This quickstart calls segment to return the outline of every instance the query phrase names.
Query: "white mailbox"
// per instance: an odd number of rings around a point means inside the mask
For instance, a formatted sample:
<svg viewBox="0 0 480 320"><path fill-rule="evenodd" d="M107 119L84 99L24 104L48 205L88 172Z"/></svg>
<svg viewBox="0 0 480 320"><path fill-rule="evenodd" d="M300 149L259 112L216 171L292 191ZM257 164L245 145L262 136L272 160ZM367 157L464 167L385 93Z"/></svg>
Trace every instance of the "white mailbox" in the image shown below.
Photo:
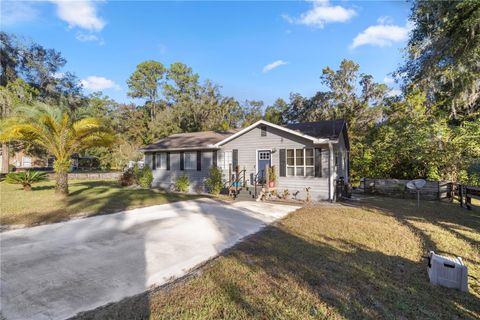
<svg viewBox="0 0 480 320"><path fill-rule="evenodd" d="M431 250L428 255L428 273L431 284L440 285L451 288L455 288L468 293L468 270L460 257L454 258L450 258L438 255Z"/></svg>

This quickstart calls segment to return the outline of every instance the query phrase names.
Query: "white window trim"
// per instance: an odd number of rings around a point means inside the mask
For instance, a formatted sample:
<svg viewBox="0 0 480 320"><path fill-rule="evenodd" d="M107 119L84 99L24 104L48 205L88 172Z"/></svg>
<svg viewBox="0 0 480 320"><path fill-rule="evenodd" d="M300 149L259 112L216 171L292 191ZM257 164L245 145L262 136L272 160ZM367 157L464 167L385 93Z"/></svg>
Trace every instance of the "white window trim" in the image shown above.
<svg viewBox="0 0 480 320"><path fill-rule="evenodd" d="M285 154L286 160L285 158L286 168L286 176L289 177L303 176L304 177L315 177L315 153L314 148L287 148ZM306 149L310 149L313 150L313 165L307 165L306 162ZM292 165L288 165L288 150L293 150L294 152L293 158L294 160L294 164ZM304 165L297 165L297 150L302 150L303 164ZM314 172L313 175L306 175L307 168L313 168ZM300 168L303 167L303 175L297 175L297 168ZM289 176L288 172L288 168L293 168L294 174Z"/></svg>
<svg viewBox="0 0 480 320"><path fill-rule="evenodd" d="M195 151L193 152L184 152L184 170L196 170L197 168L197 152ZM191 155L190 162L187 161L187 154ZM189 167L188 164L191 164L192 166L193 167Z"/></svg>

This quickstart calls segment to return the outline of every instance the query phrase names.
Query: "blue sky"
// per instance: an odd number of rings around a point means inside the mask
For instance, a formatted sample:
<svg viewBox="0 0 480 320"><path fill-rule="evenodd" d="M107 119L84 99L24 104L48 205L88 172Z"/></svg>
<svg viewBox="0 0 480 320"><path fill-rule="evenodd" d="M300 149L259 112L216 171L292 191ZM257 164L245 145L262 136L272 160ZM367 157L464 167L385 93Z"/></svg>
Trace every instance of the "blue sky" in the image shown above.
<svg viewBox="0 0 480 320"><path fill-rule="evenodd" d="M342 58L352 59L361 65L361 72L372 74L377 81L393 85L389 76L402 62L403 51L408 37L408 17L411 5L404 1L320 1L210 2L112 1L77 1L51 0L33 2L1 1L1 29L29 38L47 47L59 50L68 61L64 71L73 71L83 81L85 93L98 90L121 102L128 102L126 80L140 62L153 59L167 65L179 61L191 66L204 80L209 79L222 86L222 93L240 100L251 99L261 100L270 105L277 97L288 98L291 91L310 96L322 88L319 77L323 68L327 66L337 69Z"/></svg>

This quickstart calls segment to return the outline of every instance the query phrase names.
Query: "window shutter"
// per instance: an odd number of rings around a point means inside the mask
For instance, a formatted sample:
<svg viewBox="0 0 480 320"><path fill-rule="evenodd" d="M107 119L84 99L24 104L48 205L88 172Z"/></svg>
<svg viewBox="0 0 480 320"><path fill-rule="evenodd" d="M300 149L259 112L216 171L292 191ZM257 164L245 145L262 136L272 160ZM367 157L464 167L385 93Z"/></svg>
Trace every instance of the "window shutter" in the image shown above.
<svg viewBox="0 0 480 320"><path fill-rule="evenodd" d="M169 170L170 170L170 152L167 152L166 159L166 169Z"/></svg>
<svg viewBox="0 0 480 320"><path fill-rule="evenodd" d="M202 154L200 150L198 150L197 153L197 171L201 171L201 162Z"/></svg>
<svg viewBox="0 0 480 320"><path fill-rule="evenodd" d="M218 153L216 150L212 152L213 162L213 166L216 167L217 167L217 159Z"/></svg>
<svg viewBox="0 0 480 320"><path fill-rule="evenodd" d="M322 177L322 165L321 160L322 162L321 155L321 148L315 148L315 177Z"/></svg>
<svg viewBox="0 0 480 320"><path fill-rule="evenodd" d="M234 172L238 164L238 149L233 149L232 152L232 167L233 167L232 169Z"/></svg>
<svg viewBox="0 0 480 320"><path fill-rule="evenodd" d="M152 170L156 170L156 153L152 153L152 161L151 166Z"/></svg>
<svg viewBox="0 0 480 320"><path fill-rule="evenodd" d="M180 170L184 170L184 152L180 152Z"/></svg>
<svg viewBox="0 0 480 320"><path fill-rule="evenodd" d="M279 171L280 177L285 177L286 175L286 150L284 149L280 149L279 152Z"/></svg>

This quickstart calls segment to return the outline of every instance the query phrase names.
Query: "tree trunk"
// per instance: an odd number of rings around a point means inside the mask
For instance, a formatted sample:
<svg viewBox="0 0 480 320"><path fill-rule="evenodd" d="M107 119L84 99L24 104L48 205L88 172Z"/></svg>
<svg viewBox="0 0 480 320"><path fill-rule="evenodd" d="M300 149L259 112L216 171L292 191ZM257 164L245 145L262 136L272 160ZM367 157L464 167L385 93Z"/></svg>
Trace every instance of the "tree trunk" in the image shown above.
<svg viewBox="0 0 480 320"><path fill-rule="evenodd" d="M25 191L32 191L32 188L30 184L27 184L23 185L24 192Z"/></svg>
<svg viewBox="0 0 480 320"><path fill-rule="evenodd" d="M2 143L2 154L1 173L8 173L9 169L9 148L7 144L6 143Z"/></svg>
<svg viewBox="0 0 480 320"><path fill-rule="evenodd" d="M68 172L62 172L57 172L56 175L56 192L64 195L68 195L69 192L68 187Z"/></svg>

